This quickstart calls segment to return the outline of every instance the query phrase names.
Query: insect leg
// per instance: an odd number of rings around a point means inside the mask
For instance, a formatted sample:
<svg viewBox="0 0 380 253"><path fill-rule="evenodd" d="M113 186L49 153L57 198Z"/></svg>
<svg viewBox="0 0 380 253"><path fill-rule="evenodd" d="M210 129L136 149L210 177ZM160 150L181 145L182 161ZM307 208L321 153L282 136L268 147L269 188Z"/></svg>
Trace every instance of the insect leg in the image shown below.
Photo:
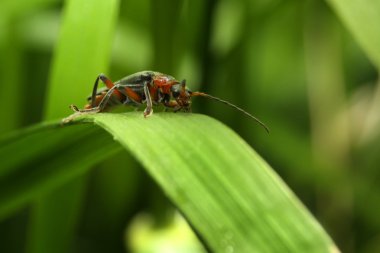
<svg viewBox="0 0 380 253"><path fill-rule="evenodd" d="M96 79L94 85L91 98L91 108L93 108L96 106L96 102L97 90L99 80L101 80L107 87L107 88L111 89L115 86L113 82L103 74L100 74ZM122 99L123 95L116 89L114 89L113 93L120 99Z"/></svg>
<svg viewBox="0 0 380 253"><path fill-rule="evenodd" d="M145 110L144 111L144 117L147 117L152 115L153 111L152 106L153 108L153 104L152 101L151 96L148 85L149 84L148 82L144 82L144 92L146 99L147 106Z"/></svg>
<svg viewBox="0 0 380 253"><path fill-rule="evenodd" d="M119 84L117 84L115 85L109 89L97 107L99 112L103 110L106 106L109 100L114 93L115 95L115 91L116 91L120 92L117 90L119 89L121 85Z"/></svg>
<svg viewBox="0 0 380 253"><path fill-rule="evenodd" d="M100 112L104 109L115 90L116 90L121 86L118 84L109 89L100 102L99 105L88 109L78 109L75 105L71 105L70 108L77 112L87 113L91 112L95 113Z"/></svg>
<svg viewBox="0 0 380 253"><path fill-rule="evenodd" d="M93 88L91 99L91 108L94 108L96 104L96 100L97 90L98 84L100 77L103 74L99 74L101 75L98 75L95 81Z"/></svg>

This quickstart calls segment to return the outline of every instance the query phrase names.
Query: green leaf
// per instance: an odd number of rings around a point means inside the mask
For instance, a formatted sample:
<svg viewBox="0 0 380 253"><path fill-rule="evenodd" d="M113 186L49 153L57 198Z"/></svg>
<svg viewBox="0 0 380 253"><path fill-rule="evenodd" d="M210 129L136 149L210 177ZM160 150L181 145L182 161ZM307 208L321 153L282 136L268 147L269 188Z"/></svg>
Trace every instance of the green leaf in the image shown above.
<svg viewBox="0 0 380 253"><path fill-rule="evenodd" d="M107 71L109 63L109 58L111 50L111 46L117 14L119 0L98 0L89 2L85 0L67 0L65 7L65 13L57 47L55 51L54 60L51 72L45 115L48 119L62 117L68 113L68 106L72 103L78 103L83 104L87 95L91 93L95 78L101 73Z"/></svg>
<svg viewBox="0 0 380 253"><path fill-rule="evenodd" d="M0 157L2 157L2 163L0 169L0 217L1 219L9 215L14 211L44 193L48 192L78 176L83 174L88 171L89 167L120 150L120 146L114 143L104 131L87 126L65 127L55 124L46 124L26 129L6 138L0 139Z"/></svg>
<svg viewBox="0 0 380 253"><path fill-rule="evenodd" d="M141 112L121 114L112 114L108 113L80 116L75 122L92 122L108 131L123 147L131 152L157 182L165 193L181 211L196 230L202 239L213 252L339 252L327 234L264 160L246 143L236 134L224 125L210 117L194 114L157 113L145 120ZM72 127L54 129L58 133L66 130L65 141L75 141L78 137L78 132L67 129L81 128L82 133L89 131L75 146L87 146L86 142L91 142L98 138L99 131L81 126L70 126ZM72 152L61 150L59 154L49 153L53 157L60 157L68 162L66 171L76 171L76 167L71 165ZM83 157L97 149L105 150L102 143L90 149L83 149L80 153ZM38 135L48 134L46 127L40 127ZM41 175L46 173L39 173L42 166L34 166L34 173ZM19 141L20 145L26 145L27 141ZM52 141L42 137L41 142ZM17 138L26 138L29 136L22 135ZM105 145L109 145L109 141L103 140ZM51 174L51 180L58 176ZM11 164L7 172L12 171ZM12 188L0 191L7 190L12 193ZM8 179L10 188L12 182ZM33 187L39 187L37 183Z"/></svg>
<svg viewBox="0 0 380 253"><path fill-rule="evenodd" d="M379 14L380 10L380 0L327 0L335 10L342 20L343 22L352 33L369 57L378 68L380 68L380 33L378 27L380 23L380 18Z"/></svg>
<svg viewBox="0 0 380 253"><path fill-rule="evenodd" d="M84 99L91 91L93 83L97 75L106 71L108 66L114 29L118 12L119 0L95 0L90 3L86 0L66 0L64 8L63 22L53 61L45 109L45 118L49 119L61 117L69 112L68 106L72 103L85 103ZM39 199L33 209L29 224L27 252L68 252L76 233L77 224L80 216L86 188L86 178L84 174L81 181L78 177L75 181L68 182L59 189Z"/></svg>

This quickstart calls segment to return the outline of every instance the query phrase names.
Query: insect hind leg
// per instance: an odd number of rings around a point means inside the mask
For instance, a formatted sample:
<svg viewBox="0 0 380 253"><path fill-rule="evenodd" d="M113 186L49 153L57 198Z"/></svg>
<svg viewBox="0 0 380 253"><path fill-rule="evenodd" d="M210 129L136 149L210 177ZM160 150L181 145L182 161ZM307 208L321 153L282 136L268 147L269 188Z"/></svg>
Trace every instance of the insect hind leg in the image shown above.
<svg viewBox="0 0 380 253"><path fill-rule="evenodd" d="M115 84L107 77L102 73L97 76L97 77L94 83L93 90L92 89L90 108L82 109L78 109L75 105L71 105L70 107L73 111L78 112L98 112L103 110L107 104L112 94L116 95L119 100L122 100L124 96L115 88ZM108 89L109 89L97 106L97 104L98 98L97 100L98 94L98 88L99 80L103 82ZM109 90L112 90L111 94L110 92L109 94ZM99 105L102 104L101 106Z"/></svg>
<svg viewBox="0 0 380 253"><path fill-rule="evenodd" d="M103 111L109 101L111 97L114 93L114 91L120 88L120 86L118 83L111 88L109 89L100 102L99 105L88 109L78 109L77 106L73 105L70 106L70 108L76 112L85 113L95 113Z"/></svg>

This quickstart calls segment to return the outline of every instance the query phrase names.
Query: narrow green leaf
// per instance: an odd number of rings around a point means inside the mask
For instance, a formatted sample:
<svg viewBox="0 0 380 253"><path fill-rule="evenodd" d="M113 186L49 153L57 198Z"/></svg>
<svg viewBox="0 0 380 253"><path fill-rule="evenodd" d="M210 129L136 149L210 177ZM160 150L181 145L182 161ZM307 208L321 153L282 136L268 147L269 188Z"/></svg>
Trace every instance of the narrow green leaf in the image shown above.
<svg viewBox="0 0 380 253"><path fill-rule="evenodd" d="M349 30L351 31L353 35L361 45L369 58L380 68L380 33L378 27L380 23L380 18L379 14L380 10L380 0L327 0L335 10Z"/></svg>
<svg viewBox="0 0 380 253"><path fill-rule="evenodd" d="M0 219L9 215L14 211L44 193L51 191L57 187L88 171L89 167L120 150L120 146L114 143L104 131L86 126L64 127L54 124L47 125L41 125L18 132L14 135L0 140L0 157L2 157L2 162L0 168Z"/></svg>
<svg viewBox="0 0 380 253"><path fill-rule="evenodd" d="M339 252L330 238L270 167L237 135L218 121L203 115L186 114L157 113L145 120L140 112L121 114L101 114L87 115L78 119L78 123L92 121L106 130L141 162L171 200L175 203L213 252ZM51 180L56 180L60 176L55 174L57 161L50 167L51 163L42 159L48 155L50 159L67 162L66 173L75 174L78 168L72 165L72 160L80 159L79 154L86 162L90 158L98 157L102 150L110 150L110 142L105 140L103 135L96 129L80 126L51 129L43 126L38 128L32 133L13 137L14 148L7 146L0 151L1 155L24 145L32 145L36 139L41 139L41 146L50 143L45 150L29 155L34 152L28 149L22 159L25 164L33 161L44 166L33 166L34 178L19 176L7 178L7 184L1 187L2 198L13 191L13 184L24 185L18 181L28 180L29 185L19 190L19 194L36 193L40 182L46 184ZM47 152L58 140L48 140L53 133L64 136L64 143L77 142L81 145L72 145L74 150L81 149L80 153L68 149L61 148ZM15 161L7 162L8 157L4 155L8 173L16 170L12 168ZM1 201L0 210L10 201ZM0 142L1 146L10 142L9 138Z"/></svg>
<svg viewBox="0 0 380 253"><path fill-rule="evenodd" d="M68 114L68 106L72 103L76 103L83 104L86 96L91 92L92 86L97 75L106 71L108 66L114 29L117 16L118 0L95 0L90 3L85 0L68 0L65 9L62 28L59 39L54 58L49 87L45 116L49 119L60 117Z"/></svg>
<svg viewBox="0 0 380 253"><path fill-rule="evenodd" d="M85 117L86 120L92 120L109 132L140 161L169 197L180 209L211 248L216 252L236 251L241 252L333 252L338 250L317 223L267 164L237 135L220 123L206 116L186 114L177 115L164 113L155 115L147 120L142 117L141 113L130 113L125 115L105 114L90 115Z"/></svg>
<svg viewBox="0 0 380 253"><path fill-rule="evenodd" d="M68 113L68 105L82 101L91 90L91 86L97 75L107 70L114 29L118 12L119 0L94 0L90 2L85 0L66 0L64 8L63 22L58 43L56 48L50 77L45 114L46 119L61 117ZM68 182L55 192L52 192L38 200L32 212L27 249L29 253L37 252L68 252L76 233L76 227L81 211L83 192L86 188L86 179L84 175L82 180L78 179L74 181Z"/></svg>

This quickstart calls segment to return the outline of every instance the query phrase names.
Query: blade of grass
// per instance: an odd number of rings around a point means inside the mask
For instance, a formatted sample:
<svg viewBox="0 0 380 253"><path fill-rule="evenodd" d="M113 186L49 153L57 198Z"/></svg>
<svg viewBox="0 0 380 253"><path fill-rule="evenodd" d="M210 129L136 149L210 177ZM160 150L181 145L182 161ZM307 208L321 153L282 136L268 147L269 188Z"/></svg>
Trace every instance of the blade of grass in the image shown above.
<svg viewBox="0 0 380 253"><path fill-rule="evenodd" d="M140 112L121 114L104 114L88 115L77 121L91 121L105 129L140 161L151 176L155 179L166 194L177 206L189 221L209 248L215 252L339 252L332 241L315 220L267 164L240 138L236 134L219 122L206 116L193 114L185 114L157 113L145 120ZM54 129L57 134L65 132L65 141L77 141L78 132L89 133L80 143L87 146L92 141L97 140L100 131L93 130L91 134L82 126ZM33 191L40 186L35 182L47 173L50 160L32 158L45 166L34 166L35 178L21 177L33 183L30 188L25 187L22 191ZM59 149L59 154L52 150L48 157L59 157L60 161L71 160L73 155L70 149ZM42 143L50 136L45 127L39 127L39 137L45 134ZM86 153L93 153L95 149L83 149L80 155L87 157ZM43 181L57 180L57 175L49 174ZM79 169L69 164L65 170L73 172ZM12 194L12 180L6 180L9 182L6 190ZM19 146L31 143L36 139L20 142ZM83 128L80 132L68 131L72 128ZM55 171L55 167L49 167L51 171ZM21 178L13 176L13 181ZM102 149L102 145L98 144L97 148ZM29 158L23 161L28 164ZM0 141L1 147L5 143ZM46 168L42 172L39 168Z"/></svg>
<svg viewBox="0 0 380 253"><path fill-rule="evenodd" d="M377 25L380 23L380 17L378 14L380 11L380 0L373 1L371 0L327 0L340 17L345 25L352 33L369 57L378 68L380 68L380 33Z"/></svg>
<svg viewBox="0 0 380 253"><path fill-rule="evenodd" d="M45 115L48 119L63 117L69 113L68 106L73 103L76 104L83 104L86 97L91 91L96 76L102 72L105 72L109 63L109 58L114 29L117 15L118 0L113 0L109 1L101 0L92 1L90 5L87 0L67 0L64 12L64 18L59 40L55 53L48 94Z"/></svg>
<svg viewBox="0 0 380 253"><path fill-rule="evenodd" d="M42 72L36 71L36 62L40 62L34 53L32 57L25 51L25 42L20 32L20 27L24 22L28 20L32 13L37 13L42 9L57 0L22 0L18 1L6 0L0 1L0 54L4 60L0 66L0 75L2 79L0 86L0 116L1 120L0 131L2 133L30 124L29 119L35 119L37 110L42 108L42 99L34 99L34 94L44 94L45 82L41 82L41 79L35 78L38 73L46 73L45 68ZM27 219L27 210L13 214L11 218L0 223L0 252L21 252L24 250ZM28 65L28 61L33 62L33 66ZM27 112L27 117L24 113Z"/></svg>
<svg viewBox="0 0 380 253"><path fill-rule="evenodd" d="M111 154L120 151L120 146L112 142L107 134L102 131L85 126L68 127L62 128L56 125L49 124L36 127L29 128L9 137L0 139L0 157L2 157L2 162L0 170L0 219L7 217L13 212L43 193L50 191L60 185L88 171L89 167L103 159Z"/></svg>
<svg viewBox="0 0 380 253"><path fill-rule="evenodd" d="M86 117L107 130L142 163L168 196L181 210L211 249L216 252L234 251L241 252L331 252L338 251L321 228L264 161L243 141L234 133L215 120L201 115L188 115L158 114L145 121L139 113L125 115L98 114Z"/></svg>
<svg viewBox="0 0 380 253"><path fill-rule="evenodd" d="M68 0L65 5L62 29L56 50L50 78L45 115L47 119L61 117L68 112L67 106L72 103L77 103L83 100L91 89L91 85L98 74L105 71L109 61L109 57L119 1L94 0L89 4L87 0ZM75 181L68 182L60 188L38 200L32 213L29 234L29 239L27 248L28 252L67 252L75 236L75 230L83 201L82 197L86 188L86 178L84 174L81 181L78 177Z"/></svg>

